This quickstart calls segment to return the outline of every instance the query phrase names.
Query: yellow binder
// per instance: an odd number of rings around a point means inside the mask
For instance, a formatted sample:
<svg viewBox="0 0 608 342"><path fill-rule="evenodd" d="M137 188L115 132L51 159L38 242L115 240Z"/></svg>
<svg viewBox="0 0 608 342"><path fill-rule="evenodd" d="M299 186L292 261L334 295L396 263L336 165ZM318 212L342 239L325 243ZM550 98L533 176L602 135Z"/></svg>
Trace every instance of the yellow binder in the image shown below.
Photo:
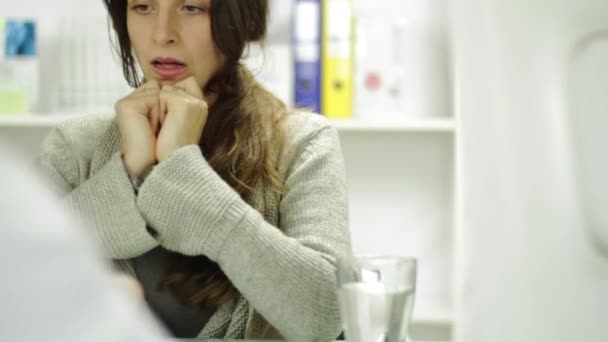
<svg viewBox="0 0 608 342"><path fill-rule="evenodd" d="M321 102L322 106L321 113L330 118L352 118L353 88L353 57L354 53L353 16L353 9L352 0L323 0L323 6L322 15L323 19L322 30L322 97Z"/></svg>

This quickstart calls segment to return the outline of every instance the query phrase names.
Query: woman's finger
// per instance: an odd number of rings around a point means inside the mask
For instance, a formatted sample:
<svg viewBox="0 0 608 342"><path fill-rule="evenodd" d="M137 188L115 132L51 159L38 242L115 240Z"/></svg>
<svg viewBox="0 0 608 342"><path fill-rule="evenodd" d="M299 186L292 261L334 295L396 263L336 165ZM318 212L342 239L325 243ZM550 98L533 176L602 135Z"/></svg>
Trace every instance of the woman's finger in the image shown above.
<svg viewBox="0 0 608 342"><path fill-rule="evenodd" d="M145 83L139 87L134 90L132 94L139 94L144 93L157 92L160 90L160 86L157 80L152 80Z"/></svg>
<svg viewBox="0 0 608 342"><path fill-rule="evenodd" d="M166 85L161 88L159 95L162 110L161 111L160 121L162 126L168 113L170 103L177 103L180 101L186 101L193 96L191 95L178 85Z"/></svg>
<svg viewBox="0 0 608 342"><path fill-rule="evenodd" d="M160 101L157 96L156 102L152 108L149 118L152 130L153 131L155 135L157 135L160 129Z"/></svg>
<svg viewBox="0 0 608 342"><path fill-rule="evenodd" d="M160 115L159 119L161 127L164 123L165 117L166 117L168 108L167 103L167 99L163 95L163 91L161 88L161 91L159 93L160 111Z"/></svg>
<svg viewBox="0 0 608 342"><path fill-rule="evenodd" d="M195 97L199 99L203 99L203 93L201 88L194 77L191 76L175 84L178 88L184 91L190 95Z"/></svg>

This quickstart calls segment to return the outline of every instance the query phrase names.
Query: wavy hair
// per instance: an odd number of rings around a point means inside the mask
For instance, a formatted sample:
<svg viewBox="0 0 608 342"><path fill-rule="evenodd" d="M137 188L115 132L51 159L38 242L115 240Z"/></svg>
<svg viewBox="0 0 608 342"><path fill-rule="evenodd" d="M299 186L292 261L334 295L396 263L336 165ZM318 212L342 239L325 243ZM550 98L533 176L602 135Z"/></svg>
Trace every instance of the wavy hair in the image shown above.
<svg viewBox="0 0 608 342"><path fill-rule="evenodd" d="M205 158L218 175L247 201L256 186L268 187L278 193L283 192L284 184L275 165L275 150L285 142L282 121L286 112L284 104L254 80L254 76L240 63L248 43L263 42L266 35L269 8L267 0L211 0L210 12L213 40L225 58L225 64L204 88L205 92L214 92L219 97L210 109L202 140L199 145ZM204 256L186 256L172 252L172 267L160 286L171 290L183 303L209 307L217 307L240 294L216 263ZM127 27L127 0L103 0L108 11L117 43L113 46L121 58L124 77L132 87L138 87L144 81L139 75Z"/></svg>

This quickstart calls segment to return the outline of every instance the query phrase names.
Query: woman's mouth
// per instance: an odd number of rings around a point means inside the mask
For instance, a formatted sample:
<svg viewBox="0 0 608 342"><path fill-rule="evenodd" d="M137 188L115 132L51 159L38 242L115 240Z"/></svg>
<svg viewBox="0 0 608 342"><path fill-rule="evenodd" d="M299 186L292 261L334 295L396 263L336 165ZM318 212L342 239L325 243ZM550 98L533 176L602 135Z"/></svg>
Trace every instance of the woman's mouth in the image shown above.
<svg viewBox="0 0 608 342"><path fill-rule="evenodd" d="M153 71L162 79L175 80L186 74L187 70L187 65L179 60L171 58L155 58L151 63Z"/></svg>

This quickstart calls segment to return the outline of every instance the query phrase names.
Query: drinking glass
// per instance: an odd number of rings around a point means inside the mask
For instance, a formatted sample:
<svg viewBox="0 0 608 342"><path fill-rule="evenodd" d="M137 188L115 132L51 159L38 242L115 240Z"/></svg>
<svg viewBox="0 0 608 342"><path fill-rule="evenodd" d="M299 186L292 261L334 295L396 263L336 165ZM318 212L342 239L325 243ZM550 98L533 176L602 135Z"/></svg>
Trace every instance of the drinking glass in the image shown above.
<svg viewBox="0 0 608 342"><path fill-rule="evenodd" d="M338 295L343 326L347 341L352 342L409 342L408 329L413 309L415 295L417 262L415 258L395 256L347 256L338 259L337 273Z"/></svg>

